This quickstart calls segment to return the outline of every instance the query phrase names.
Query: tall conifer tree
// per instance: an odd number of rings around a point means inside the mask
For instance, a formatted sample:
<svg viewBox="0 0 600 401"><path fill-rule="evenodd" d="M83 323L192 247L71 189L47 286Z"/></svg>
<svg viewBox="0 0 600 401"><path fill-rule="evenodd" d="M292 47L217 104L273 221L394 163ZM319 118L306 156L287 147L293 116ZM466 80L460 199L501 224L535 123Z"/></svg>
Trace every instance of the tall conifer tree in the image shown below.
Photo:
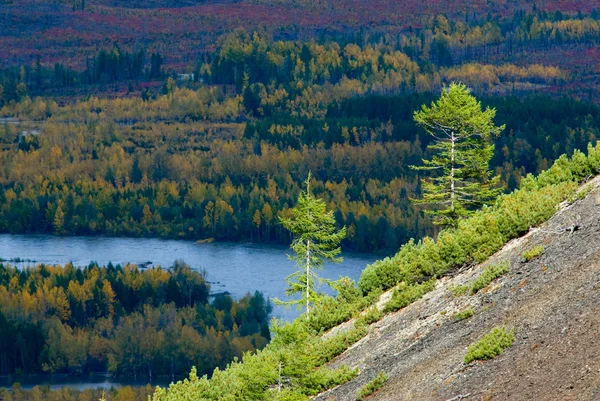
<svg viewBox="0 0 600 401"><path fill-rule="evenodd" d="M483 111L479 101L470 94L470 90L463 84L452 83L449 87L443 89L440 98L429 107L423 105L421 110L414 113L414 121L422 127L434 138L427 150L433 155L429 160L423 159L423 166L410 166L415 169L429 171L430 175L423 179L423 198L414 201L418 204L426 204L434 207L425 213L434 215L434 223L446 226L455 226L460 218L467 216L484 204L496 198L502 189L497 187L499 176L493 176L489 168L489 162L495 149L490 139L500 134L504 126L494 126L493 119L497 111L488 107Z"/></svg>

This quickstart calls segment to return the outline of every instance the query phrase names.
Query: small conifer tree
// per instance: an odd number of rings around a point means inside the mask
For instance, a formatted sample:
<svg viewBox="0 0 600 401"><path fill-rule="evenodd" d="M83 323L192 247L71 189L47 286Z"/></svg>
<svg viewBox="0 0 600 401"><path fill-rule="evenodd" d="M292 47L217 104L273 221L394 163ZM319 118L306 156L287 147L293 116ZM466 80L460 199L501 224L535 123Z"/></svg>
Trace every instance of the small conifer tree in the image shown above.
<svg viewBox="0 0 600 401"><path fill-rule="evenodd" d="M300 293L302 297L298 300L286 301L275 300L277 303L290 305L294 304L300 306L305 305L307 318L309 317L311 300L316 297L316 285L319 280L315 270L321 269L325 260L337 263L341 262L342 258L338 257L341 251L339 244L346 236L346 228L336 229L333 211L328 211L324 201L313 196L310 189L310 181L311 177L310 172L306 182L306 190L301 191L296 206L291 210L292 214L290 218L279 218L282 225L292 233L293 237L291 248L295 254L288 257L296 262L298 270L287 277L288 287L285 292L288 296Z"/></svg>

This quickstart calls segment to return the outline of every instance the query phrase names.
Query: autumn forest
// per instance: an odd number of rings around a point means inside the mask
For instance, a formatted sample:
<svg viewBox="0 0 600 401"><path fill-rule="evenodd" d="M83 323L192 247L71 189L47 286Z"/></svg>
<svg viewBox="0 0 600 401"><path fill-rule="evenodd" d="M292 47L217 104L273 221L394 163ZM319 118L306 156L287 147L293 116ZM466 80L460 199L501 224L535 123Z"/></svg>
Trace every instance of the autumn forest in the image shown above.
<svg viewBox="0 0 600 401"><path fill-rule="evenodd" d="M423 194L423 174L413 167L431 156L432 137L414 122L414 113L430 103L452 82L464 83L483 105L496 110L494 121L505 129L494 138L489 170L500 177L496 189L507 194L519 188L526 175L544 172L563 154L569 155L600 139L600 108L597 104L600 12L587 6L580 9L528 2L509 8L478 4L472 13L453 6L445 12L437 3L425 7L409 2L393 15L380 1L369 14L352 2L303 1L175 2L170 9L157 0L131 8L120 1L56 1L52 5L31 0L31 21L24 7L8 0L0 4L0 20L14 23L0 37L0 49L14 49L0 56L0 233L163 238L202 241L231 241L289 245L293 235L280 223L289 219L308 175L312 192L332 211L337 228L345 227L342 250L391 255L410 240L435 235L441 230L414 200ZM212 293L203 273L179 259L170 266L145 270L132 265L51 266L42 264L23 268L0 263L0 375L48 373L83 375L99 371L122 377L183 377L194 365L199 375L208 375L246 353L263 349L272 337L270 300L251 288L243 299ZM147 392L140 390L122 400L146 399ZM91 36L82 21L99 23ZM40 32L59 33L35 41ZM0 400L17 393L0 390ZM18 399L35 399L31 391ZM247 10L246 20L236 14ZM22 45L36 42L24 52ZM404 15L418 11L412 20Z"/></svg>

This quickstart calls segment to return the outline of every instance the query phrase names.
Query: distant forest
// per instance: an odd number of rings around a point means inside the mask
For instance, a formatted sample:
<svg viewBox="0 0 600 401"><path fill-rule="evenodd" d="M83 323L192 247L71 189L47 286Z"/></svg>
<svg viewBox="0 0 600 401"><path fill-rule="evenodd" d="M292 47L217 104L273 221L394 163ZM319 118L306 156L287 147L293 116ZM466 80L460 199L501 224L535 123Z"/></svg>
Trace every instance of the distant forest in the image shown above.
<svg viewBox="0 0 600 401"><path fill-rule="evenodd" d="M379 290L396 286L392 304L403 305L433 288L432 272L439 277L464 263L471 263L551 215L571 184L561 181L583 161L579 150L600 139L599 78L600 13L591 2L499 2L308 0L165 1L81 0L0 0L0 49L0 85L0 232L146 237L290 244L291 238L280 221L290 216L307 175L311 174L310 190L333 211L337 226L347 228L342 250L399 254L367 267L357 288L350 280L337 281L338 298L320 297L313 311L315 318L269 327L271 305L259 291L236 300L224 293L213 296L203 274L178 261L168 269L144 269L133 266L36 266L22 269L0 262L0 375L60 374L77 375L104 372L123 377L181 377L195 367L199 376L215 374L218 380L199 379L194 385L220 390L255 380L259 385L251 389L259 400L282 373L313 395L356 374L341 368L331 374L322 366L364 335L368 324L381 318L380 310L370 309L348 330L321 341L319 333L359 314L379 296ZM484 219L473 223L478 231L462 230L450 242L418 241L441 230L411 199L422 197L422 172L410 167L429 159L430 136L413 122L414 112L438 98L443 88L454 82L465 83L484 106L497 109L495 124L507 128L495 139L491 167L505 193L538 182L526 176L548 169L559 156L576 152L572 167L564 158L544 179L545 203L509 195ZM11 390L0 390L0 400L99 400L99 391L39 388L24 392L18 385ZM145 400L153 388L109 390L108 400ZM262 352L224 372L214 371L269 344L272 329L278 338ZM469 239L461 254L446 251L454 239ZM479 235L489 247L479 248ZM488 231L489 222L503 223Z"/></svg>
<svg viewBox="0 0 600 401"><path fill-rule="evenodd" d="M290 41L273 32L253 33L251 42L239 35L244 30L219 35L217 52L206 50L182 67L173 54L148 49L144 46L135 47L120 45L117 39L111 46L101 45L101 50L77 60L78 68L74 68L72 59L49 62L41 59L42 50L35 52L31 63L15 65L0 70L0 105L22 99L26 96L84 94L79 88L87 88L87 92L135 91L139 93L156 86L147 83L162 81L165 76L186 73L186 80L216 84L233 85L239 94L245 83L282 84L293 83L302 78L305 82L336 83L344 77L351 79L368 76L376 91L393 92L399 89L417 91L437 90L443 80L460 80L478 91L488 91L498 85L502 91L532 90L541 84L556 84L570 80L565 73L574 74L570 78L578 81L578 88L560 84L561 89L580 96L591 95L595 83L586 76L593 77L595 52L586 50L596 47L600 40L600 11L593 9L588 13L564 13L559 10L549 11L538 9L533 5L532 11L516 10L510 15L465 16L462 21L442 14L426 18L408 29L392 34L362 29L319 39ZM407 68L402 75L398 68L402 63ZM572 58L580 56L579 62Z"/></svg>

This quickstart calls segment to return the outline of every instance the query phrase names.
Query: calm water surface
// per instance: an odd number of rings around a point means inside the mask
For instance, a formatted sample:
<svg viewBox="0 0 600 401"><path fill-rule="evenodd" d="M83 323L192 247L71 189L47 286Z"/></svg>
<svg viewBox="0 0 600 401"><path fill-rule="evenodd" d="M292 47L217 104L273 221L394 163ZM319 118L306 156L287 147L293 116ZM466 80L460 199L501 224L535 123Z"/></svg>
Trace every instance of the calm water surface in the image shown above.
<svg viewBox="0 0 600 401"><path fill-rule="evenodd" d="M267 297L284 299L285 278L296 270L295 264L286 257L291 251L287 247L218 242L201 244L190 241L168 240L144 238L82 237L60 237L48 235L22 235L0 234L0 258L7 260L19 258L28 261L14 264L21 266L32 265L36 263L55 264L64 264L71 261L75 266L85 266L93 261L100 265L132 263L137 264L150 262L154 266L170 267L176 259L182 259L194 269L205 270L213 293L226 291L236 298L242 297L248 292L261 291ZM344 262L337 264L326 264L321 272L322 277L335 279L345 275L357 281L363 268L380 257L369 254L344 253ZM298 314L293 310L289 311L275 306L273 316L291 320Z"/></svg>

